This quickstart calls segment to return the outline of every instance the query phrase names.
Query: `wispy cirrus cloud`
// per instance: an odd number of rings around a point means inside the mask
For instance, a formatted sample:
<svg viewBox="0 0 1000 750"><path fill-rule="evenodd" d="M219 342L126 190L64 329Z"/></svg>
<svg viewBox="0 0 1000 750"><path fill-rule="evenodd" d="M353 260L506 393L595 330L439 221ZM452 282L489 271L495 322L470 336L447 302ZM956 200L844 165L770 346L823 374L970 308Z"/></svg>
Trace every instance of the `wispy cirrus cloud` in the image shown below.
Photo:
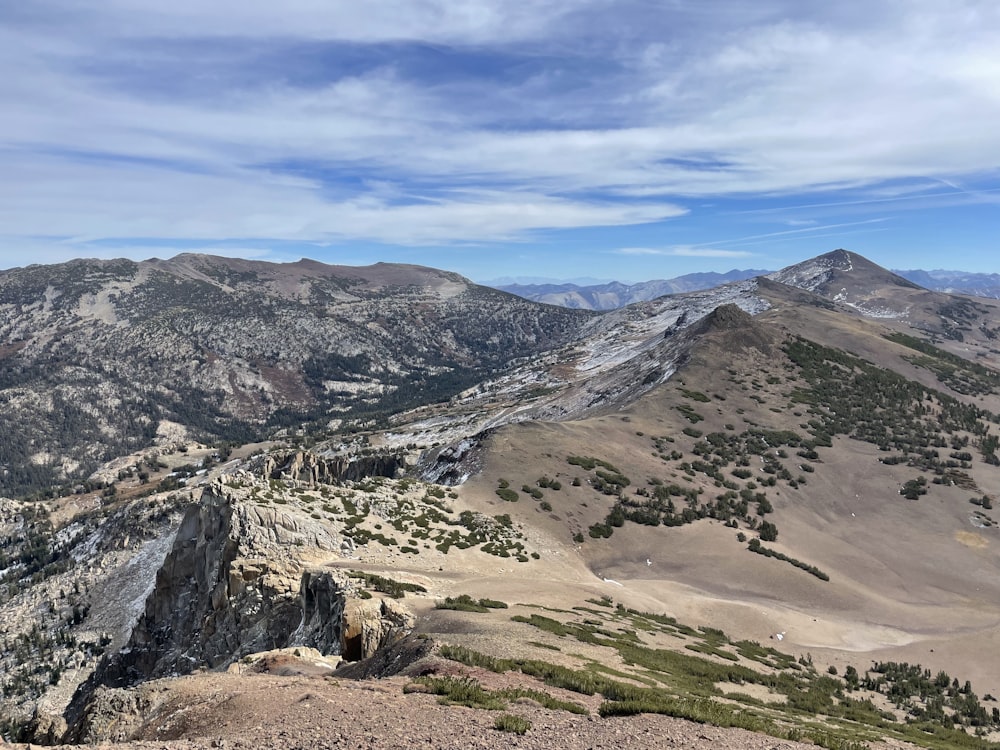
<svg viewBox="0 0 1000 750"><path fill-rule="evenodd" d="M361 7L338 0L178 2L155 5L135 0L82 4L57 0L0 7L0 149L5 167L0 174L0 261L17 262L18 243L39 234L94 240L176 240L178 246L238 239L415 246L527 241L545 233L658 224L712 212L703 201L755 199L747 215L795 230L739 233L731 240L691 242L651 243L652 256L736 258L733 242L783 241L800 229L817 237L849 229L851 221L821 221L811 213L848 212L881 203L898 212L936 200L948 205L987 203L1000 170L999 5L982 0L892 2L805 4L789 0L676 2L581 0L533 3L372 0ZM978 188L933 189L971 180Z"/></svg>
<svg viewBox="0 0 1000 750"><path fill-rule="evenodd" d="M753 253L746 251L683 246L679 247L659 248L635 247L619 248L613 252L623 255L646 256L685 257L708 258L739 258L752 257Z"/></svg>

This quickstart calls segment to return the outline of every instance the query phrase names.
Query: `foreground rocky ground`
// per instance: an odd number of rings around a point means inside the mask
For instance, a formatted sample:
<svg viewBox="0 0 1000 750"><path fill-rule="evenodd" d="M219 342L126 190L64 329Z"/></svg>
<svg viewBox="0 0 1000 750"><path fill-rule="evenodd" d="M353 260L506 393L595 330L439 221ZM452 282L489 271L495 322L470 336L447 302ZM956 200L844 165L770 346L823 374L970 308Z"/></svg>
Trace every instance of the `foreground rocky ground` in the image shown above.
<svg viewBox="0 0 1000 750"><path fill-rule="evenodd" d="M351 748L407 749L416 748L498 750L502 748L588 750L631 748L667 748L755 750L788 750L817 747L735 729L723 729L657 715L601 718L595 713L599 699L546 688L548 692L582 703L592 712L587 716L546 709L525 698L501 712L442 705L435 696L419 693L403 693L410 677L355 681L324 676L259 674L251 675L209 673L149 684L146 695L159 705L144 724L136 741L125 743L102 743L85 747L174 749L227 748L234 750L273 748L277 750ZM516 714L532 723L524 736L498 730L493 725L500 713ZM509 677L474 669L475 677L492 689L508 686ZM908 745L879 743L871 748L902 748ZM29 745L6 745L12 748L25 748Z"/></svg>

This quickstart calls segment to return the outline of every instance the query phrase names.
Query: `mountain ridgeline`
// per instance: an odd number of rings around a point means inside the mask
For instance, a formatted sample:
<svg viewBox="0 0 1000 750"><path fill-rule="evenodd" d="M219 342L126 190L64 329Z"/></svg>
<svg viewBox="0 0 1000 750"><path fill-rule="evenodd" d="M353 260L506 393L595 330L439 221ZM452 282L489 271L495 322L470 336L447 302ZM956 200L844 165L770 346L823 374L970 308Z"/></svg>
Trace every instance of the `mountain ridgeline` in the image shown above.
<svg viewBox="0 0 1000 750"><path fill-rule="evenodd" d="M244 442L305 423L373 425L409 408L449 398L517 359L556 347L573 338L590 314L543 306L472 283L455 274L419 267L382 264L360 268L335 267L306 260L284 265L185 254L172 259L140 262L81 260L53 266L32 266L0 273L0 435L0 494L16 495L86 478L102 462L151 445L167 423L175 423L202 440Z"/></svg>
<svg viewBox="0 0 1000 750"><path fill-rule="evenodd" d="M769 275L771 271L756 269L734 269L725 273L709 272L688 274L668 279L653 280L629 284L613 281L598 284L550 283L516 283L490 284L496 288L534 301L577 309L609 310L671 294L679 294L711 288L727 283ZM895 275L929 290L946 293L1000 299L1000 274L937 270L927 271L915 269L892 271Z"/></svg>
<svg viewBox="0 0 1000 750"><path fill-rule="evenodd" d="M751 269L741 270L734 269L725 273L710 272L689 274L665 280L657 280L628 284L615 281L585 286L569 283L531 284L503 284L495 288L538 302L577 309L602 310L615 309L639 302L652 300L665 295L677 294L708 289L727 283L749 279L767 273L767 271Z"/></svg>

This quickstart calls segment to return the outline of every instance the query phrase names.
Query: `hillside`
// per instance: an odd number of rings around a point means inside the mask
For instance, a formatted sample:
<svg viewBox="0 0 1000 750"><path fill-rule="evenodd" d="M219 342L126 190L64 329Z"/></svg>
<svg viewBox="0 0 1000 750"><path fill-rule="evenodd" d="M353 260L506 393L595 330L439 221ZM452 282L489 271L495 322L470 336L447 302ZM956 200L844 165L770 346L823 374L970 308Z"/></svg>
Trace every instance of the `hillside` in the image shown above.
<svg viewBox="0 0 1000 750"><path fill-rule="evenodd" d="M544 307L472 283L455 274L417 267L381 264L360 268L328 266L312 261L276 264L183 254L167 261L76 261L58 266L32 266L0 273L0 391L3 395L0 494L24 494L54 485L84 481L103 461L168 441L179 428L182 438L241 443L309 422L324 430L385 419L390 414L452 396L515 360L556 346L575 336L588 314Z"/></svg>
<svg viewBox="0 0 1000 750"><path fill-rule="evenodd" d="M678 726L633 713L660 714L766 734L704 734L720 747L768 747L801 739L826 747L877 747L880 739L929 747L996 747L1000 728L997 646L1000 641L1000 522L994 509L1000 494L1000 351L994 348L996 304L924 290L842 249L762 278L647 302L599 315L567 311L552 324L549 307L513 302L517 332L495 331L514 340L542 324L555 333L443 399L414 391L414 408L332 431L226 449L176 438L170 445L143 447L97 474L106 485L43 501L5 500L0 508L4 716L9 734L39 740L245 742L254 729L224 718L226 704L259 701L259 689L290 690L315 711L307 716L276 700L281 730L305 743L311 716L342 718L358 677L397 675L371 689L395 717L431 710L429 693L472 708L440 707L429 724L460 722L486 747L515 738L491 727L501 711L532 724L519 744L541 748L560 732L581 747L628 737L634 747L657 747L664 731L686 746L701 741ZM423 268L354 269L353 295L375 294L378 308L414 299L403 280L417 278L428 309L469 291L460 278ZM281 300L326 269L257 268L255 282ZM181 258L174 273L193 277L216 260ZM345 729L338 747L358 740Z"/></svg>

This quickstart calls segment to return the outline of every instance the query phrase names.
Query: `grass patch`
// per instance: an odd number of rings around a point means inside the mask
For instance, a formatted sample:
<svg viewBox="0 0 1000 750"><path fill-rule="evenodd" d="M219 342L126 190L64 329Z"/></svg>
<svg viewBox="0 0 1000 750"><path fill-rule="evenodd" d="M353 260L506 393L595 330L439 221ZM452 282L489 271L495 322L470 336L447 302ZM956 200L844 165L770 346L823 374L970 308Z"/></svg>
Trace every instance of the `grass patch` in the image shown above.
<svg viewBox="0 0 1000 750"><path fill-rule="evenodd" d="M694 630L665 615L630 610L619 604L613 609L602 606L559 612L560 619L537 614L511 618L556 636L614 649L624 666L612 669L593 658L562 650L585 665L577 669L537 659L496 659L464 648L441 647L441 656L499 672L518 671L551 686L583 694L602 696L601 716L657 713L724 727L738 727L784 739L806 741L831 750L864 750L865 743L883 739L905 741L934 750L949 748L1000 750L1000 744L988 742L981 734L1000 727L976 697L968 683L964 687L943 672L935 676L918 665L877 662L865 673L848 666L842 676L815 669L810 658L792 656L752 641L731 641L723 631L707 626ZM877 707L874 699L881 694L907 713L905 723ZM759 685L781 700L764 702L738 690L740 685ZM680 649L657 648L641 639L660 636L680 638L684 643ZM527 641L535 646L551 648L549 644ZM741 660L757 662L753 667Z"/></svg>

